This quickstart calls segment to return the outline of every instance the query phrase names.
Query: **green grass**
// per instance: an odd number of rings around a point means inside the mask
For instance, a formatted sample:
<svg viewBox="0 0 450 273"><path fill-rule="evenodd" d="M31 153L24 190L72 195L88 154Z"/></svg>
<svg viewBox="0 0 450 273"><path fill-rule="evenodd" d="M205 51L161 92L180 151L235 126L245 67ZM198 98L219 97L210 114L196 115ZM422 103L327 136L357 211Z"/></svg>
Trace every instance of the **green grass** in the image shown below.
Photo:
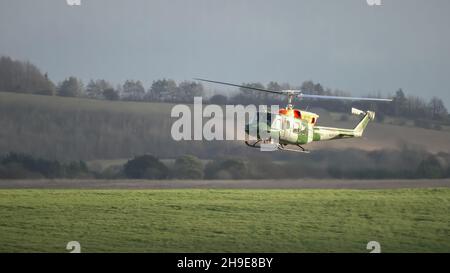
<svg viewBox="0 0 450 273"><path fill-rule="evenodd" d="M366 242L373 240L380 242L382 252L450 252L450 189L416 189L411 190L380 190L372 191L344 190L0 190L0 252L66 252L65 247L68 241L80 241L83 252L291 252L366 252Z"/></svg>

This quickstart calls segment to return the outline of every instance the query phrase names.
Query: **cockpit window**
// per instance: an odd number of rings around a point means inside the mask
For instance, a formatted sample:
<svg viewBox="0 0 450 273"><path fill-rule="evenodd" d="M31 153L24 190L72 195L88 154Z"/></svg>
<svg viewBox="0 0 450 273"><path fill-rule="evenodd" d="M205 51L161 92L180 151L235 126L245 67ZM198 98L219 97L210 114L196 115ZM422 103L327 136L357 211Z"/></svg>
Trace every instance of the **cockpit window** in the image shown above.
<svg viewBox="0 0 450 273"><path fill-rule="evenodd" d="M272 128L275 129L280 130L281 128L281 120L279 119L275 119L275 120L272 125Z"/></svg>

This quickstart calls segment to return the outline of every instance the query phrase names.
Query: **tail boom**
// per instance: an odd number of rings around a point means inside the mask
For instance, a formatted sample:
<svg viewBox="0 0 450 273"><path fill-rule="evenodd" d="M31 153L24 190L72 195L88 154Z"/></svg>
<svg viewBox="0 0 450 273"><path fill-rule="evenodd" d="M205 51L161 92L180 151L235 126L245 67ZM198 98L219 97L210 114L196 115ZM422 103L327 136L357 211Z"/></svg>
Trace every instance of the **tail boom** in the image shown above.
<svg viewBox="0 0 450 273"><path fill-rule="evenodd" d="M350 138L361 137L369 121L374 120L375 116L375 112L369 111L365 112L355 108L352 108L352 114L362 116L364 116L354 129L348 129L328 127L318 126L314 126L314 141L319 141L339 139Z"/></svg>

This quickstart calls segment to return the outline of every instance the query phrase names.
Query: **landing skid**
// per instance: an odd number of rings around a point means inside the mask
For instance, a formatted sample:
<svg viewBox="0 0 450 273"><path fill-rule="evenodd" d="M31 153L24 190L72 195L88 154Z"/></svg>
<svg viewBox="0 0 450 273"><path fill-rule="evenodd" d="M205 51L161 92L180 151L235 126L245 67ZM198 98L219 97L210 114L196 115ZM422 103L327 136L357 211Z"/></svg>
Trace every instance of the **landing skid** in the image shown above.
<svg viewBox="0 0 450 273"><path fill-rule="evenodd" d="M253 148L259 148L261 147L260 144L262 141L263 140L258 140L253 142L245 141L245 143L246 145Z"/></svg>
<svg viewBox="0 0 450 273"><path fill-rule="evenodd" d="M271 144L276 145L275 148L281 151L287 151L301 153L310 153L310 151L306 149L299 145L295 145L301 149L302 150L296 149L286 148L287 145L283 144L277 144L273 143L269 140L260 140L262 139L251 142L247 141L245 141L245 143L246 145L253 148L261 148L261 144Z"/></svg>
<svg viewBox="0 0 450 273"><path fill-rule="evenodd" d="M286 151L302 153L310 153L310 151L306 149L299 145L297 145L297 146L302 149L301 150L288 148L284 148L288 145L278 144L278 149L282 151Z"/></svg>

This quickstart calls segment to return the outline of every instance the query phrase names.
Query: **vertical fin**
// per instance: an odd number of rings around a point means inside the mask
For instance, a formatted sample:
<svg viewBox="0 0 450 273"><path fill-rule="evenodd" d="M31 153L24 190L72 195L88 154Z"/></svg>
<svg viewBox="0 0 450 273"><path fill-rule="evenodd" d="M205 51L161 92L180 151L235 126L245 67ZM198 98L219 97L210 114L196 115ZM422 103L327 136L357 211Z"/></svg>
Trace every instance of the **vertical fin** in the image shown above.
<svg viewBox="0 0 450 273"><path fill-rule="evenodd" d="M364 117L362 119L354 129L354 133L356 137L358 137L362 136L362 134L365 128L366 128L369 121L374 120L375 116L375 112L371 111L369 111L365 112L352 107L352 114L359 115L364 115Z"/></svg>

